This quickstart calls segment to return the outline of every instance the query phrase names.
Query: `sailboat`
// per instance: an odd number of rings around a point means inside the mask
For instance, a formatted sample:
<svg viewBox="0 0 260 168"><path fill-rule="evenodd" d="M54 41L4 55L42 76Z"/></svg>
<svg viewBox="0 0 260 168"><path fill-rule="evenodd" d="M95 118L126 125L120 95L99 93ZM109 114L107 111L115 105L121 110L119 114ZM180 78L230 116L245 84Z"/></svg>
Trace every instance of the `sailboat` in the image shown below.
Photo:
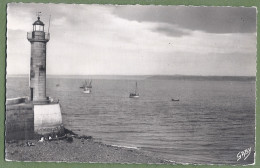
<svg viewBox="0 0 260 168"><path fill-rule="evenodd" d="M135 92L134 93L130 93L129 98L138 98L139 97L139 93L137 91L137 81L136 83Z"/></svg>
<svg viewBox="0 0 260 168"><path fill-rule="evenodd" d="M91 93L92 83L91 85L92 81L92 79L89 83L88 85L88 83L85 79L85 83L83 84L84 85L79 88L83 88L83 93L89 93L87 94Z"/></svg>

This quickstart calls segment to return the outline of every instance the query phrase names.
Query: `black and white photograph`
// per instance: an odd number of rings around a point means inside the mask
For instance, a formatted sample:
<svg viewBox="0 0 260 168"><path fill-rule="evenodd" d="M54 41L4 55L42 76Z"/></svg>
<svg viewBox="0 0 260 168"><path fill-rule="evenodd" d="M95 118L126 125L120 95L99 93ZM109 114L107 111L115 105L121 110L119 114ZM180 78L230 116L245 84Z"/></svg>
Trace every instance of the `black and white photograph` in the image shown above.
<svg viewBox="0 0 260 168"><path fill-rule="evenodd" d="M255 165L255 129L257 38L256 24L257 20L257 7L207 6L142 5L82 4L48 3L8 3L7 8L6 90L5 115L5 161L40 162L112 163L133 164L180 164L211 165Z"/></svg>

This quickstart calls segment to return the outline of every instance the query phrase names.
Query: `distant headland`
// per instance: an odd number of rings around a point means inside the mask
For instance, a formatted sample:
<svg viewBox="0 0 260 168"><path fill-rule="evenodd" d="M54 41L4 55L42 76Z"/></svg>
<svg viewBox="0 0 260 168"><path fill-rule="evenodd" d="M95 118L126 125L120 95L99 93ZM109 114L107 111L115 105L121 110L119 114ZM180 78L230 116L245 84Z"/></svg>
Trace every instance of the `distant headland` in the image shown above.
<svg viewBox="0 0 260 168"><path fill-rule="evenodd" d="M148 79L155 80L188 80L201 81L205 80L212 81L255 81L256 79L256 77L254 76L204 76L186 75L156 75L148 78Z"/></svg>
<svg viewBox="0 0 260 168"><path fill-rule="evenodd" d="M205 80L212 81L254 81L256 80L256 76L214 76L186 75L48 75L47 73L47 78L74 78L83 79L87 78L98 79L127 79L132 80L130 79L137 80L141 80L145 79L154 80L186 80L201 81ZM7 79L9 77L28 77L28 74L10 74L12 75L7 75Z"/></svg>

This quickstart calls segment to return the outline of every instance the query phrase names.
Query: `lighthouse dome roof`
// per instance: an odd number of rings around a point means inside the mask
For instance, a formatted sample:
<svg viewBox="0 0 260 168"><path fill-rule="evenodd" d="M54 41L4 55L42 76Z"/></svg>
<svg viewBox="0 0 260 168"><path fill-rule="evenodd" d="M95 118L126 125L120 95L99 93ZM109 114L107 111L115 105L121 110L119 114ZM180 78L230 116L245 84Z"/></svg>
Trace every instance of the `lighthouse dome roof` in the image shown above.
<svg viewBox="0 0 260 168"><path fill-rule="evenodd" d="M39 19L32 24L35 25L40 25L44 26L44 24L40 19L40 17L37 18Z"/></svg>

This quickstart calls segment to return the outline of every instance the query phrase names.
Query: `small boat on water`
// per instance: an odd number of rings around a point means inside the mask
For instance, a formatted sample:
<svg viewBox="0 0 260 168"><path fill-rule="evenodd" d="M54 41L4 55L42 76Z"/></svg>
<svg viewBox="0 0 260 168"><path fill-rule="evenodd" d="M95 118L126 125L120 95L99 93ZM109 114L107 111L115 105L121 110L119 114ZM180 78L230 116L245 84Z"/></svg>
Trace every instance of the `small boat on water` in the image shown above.
<svg viewBox="0 0 260 168"><path fill-rule="evenodd" d="M85 83L83 84L84 85L79 88L83 88L83 93L87 93L87 94L91 93L92 84L92 80L90 80L89 84L85 79Z"/></svg>
<svg viewBox="0 0 260 168"><path fill-rule="evenodd" d="M60 85L61 84L56 84L56 87L59 87Z"/></svg>
<svg viewBox="0 0 260 168"><path fill-rule="evenodd" d="M179 101L179 99L171 99L171 101Z"/></svg>
<svg viewBox="0 0 260 168"><path fill-rule="evenodd" d="M129 98L139 98L139 94L137 90L137 81L136 83L135 92L134 93L130 93Z"/></svg>
<svg viewBox="0 0 260 168"><path fill-rule="evenodd" d="M91 92L92 91L88 88L86 86L83 90L83 94L84 93L90 94Z"/></svg>

